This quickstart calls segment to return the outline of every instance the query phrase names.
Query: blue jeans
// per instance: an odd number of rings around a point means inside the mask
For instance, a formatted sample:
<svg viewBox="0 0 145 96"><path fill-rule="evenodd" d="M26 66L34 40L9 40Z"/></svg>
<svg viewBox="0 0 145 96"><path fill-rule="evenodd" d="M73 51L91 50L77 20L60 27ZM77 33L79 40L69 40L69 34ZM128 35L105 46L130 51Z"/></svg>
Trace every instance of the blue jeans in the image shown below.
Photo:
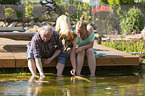
<svg viewBox="0 0 145 96"><path fill-rule="evenodd" d="M57 62L65 65L66 63L66 59L67 57L66 53L62 52L55 58L59 61ZM34 57L33 50L29 49L27 49L26 56L27 56L27 60L31 58L35 60ZM43 57L42 56L42 58L43 58ZM48 56L48 58L49 58L49 57Z"/></svg>

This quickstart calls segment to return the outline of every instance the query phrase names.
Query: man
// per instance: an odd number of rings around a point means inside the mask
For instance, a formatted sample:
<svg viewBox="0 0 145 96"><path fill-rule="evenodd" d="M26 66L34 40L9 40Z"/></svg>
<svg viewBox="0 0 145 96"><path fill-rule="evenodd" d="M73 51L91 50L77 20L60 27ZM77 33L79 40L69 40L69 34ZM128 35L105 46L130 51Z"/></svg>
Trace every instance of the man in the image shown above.
<svg viewBox="0 0 145 96"><path fill-rule="evenodd" d="M36 72L36 68L37 66L37 68L39 72L41 77L45 77L45 74L44 76L42 65L41 58L47 58L44 62L45 64L49 64L52 60L56 58L58 61L56 68L57 68L57 74L58 76L62 76L62 74L66 61L66 57L67 57L65 53L63 51L63 47L61 41L59 40L59 36L57 32L52 30L52 27L48 26L44 26L42 27L37 31L39 32L35 34L30 42L28 43L27 48L27 57L29 70L30 70L33 76L37 76ZM35 62L36 63L36 67L35 64Z"/></svg>

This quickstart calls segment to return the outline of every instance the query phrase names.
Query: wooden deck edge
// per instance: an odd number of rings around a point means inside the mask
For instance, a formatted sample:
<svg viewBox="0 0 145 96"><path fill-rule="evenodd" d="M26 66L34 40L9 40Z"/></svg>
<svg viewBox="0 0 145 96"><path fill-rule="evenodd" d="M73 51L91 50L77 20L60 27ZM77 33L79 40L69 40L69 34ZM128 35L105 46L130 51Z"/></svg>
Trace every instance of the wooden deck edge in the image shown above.
<svg viewBox="0 0 145 96"><path fill-rule="evenodd" d="M137 58L133 57L135 58L110 58L112 57L108 58L100 57L96 57L96 66L130 66L139 65L139 58L135 57ZM13 64L14 65L9 67L13 68L19 68L28 67L28 64L27 59L16 59L15 63L16 61L15 65ZM42 62L43 67L56 67L57 61L58 60L52 60L54 61L50 62L50 64L44 64L43 61L44 63L44 59L42 59ZM64 66L69 67L71 67L72 66L70 62L70 60L71 59L67 58L66 65ZM83 67L84 66L88 66L88 64L87 59L85 59ZM4 67L3 65L2 67L1 65L0 68ZM5 66L7 69L8 67L9 66ZM8 65L9 60L7 63Z"/></svg>
<svg viewBox="0 0 145 96"><path fill-rule="evenodd" d="M15 59L0 59L0 68L15 68L16 64L15 66Z"/></svg>

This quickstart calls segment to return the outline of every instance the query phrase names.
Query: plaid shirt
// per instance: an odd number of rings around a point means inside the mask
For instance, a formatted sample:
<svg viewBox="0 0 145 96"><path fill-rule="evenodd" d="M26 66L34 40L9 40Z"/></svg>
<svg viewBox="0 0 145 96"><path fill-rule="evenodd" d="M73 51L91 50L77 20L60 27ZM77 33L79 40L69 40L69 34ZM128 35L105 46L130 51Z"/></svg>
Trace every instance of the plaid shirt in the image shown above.
<svg viewBox="0 0 145 96"><path fill-rule="evenodd" d="M59 40L59 34L55 31L53 31L53 35L52 35L50 40L47 42L45 42L41 39L40 34L39 32L35 34L32 38L32 39L27 45L28 48L34 51L33 52L35 58L47 58L52 56L56 50L63 50L62 42Z"/></svg>

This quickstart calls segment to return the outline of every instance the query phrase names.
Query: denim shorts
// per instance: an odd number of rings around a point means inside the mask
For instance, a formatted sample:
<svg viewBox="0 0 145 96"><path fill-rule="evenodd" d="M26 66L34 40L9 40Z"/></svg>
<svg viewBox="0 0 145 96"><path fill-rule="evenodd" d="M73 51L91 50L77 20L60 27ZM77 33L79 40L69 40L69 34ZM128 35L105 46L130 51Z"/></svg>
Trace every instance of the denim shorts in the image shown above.
<svg viewBox="0 0 145 96"><path fill-rule="evenodd" d="M57 62L65 65L66 63L67 56L65 52L62 52L55 58L59 61ZM31 58L35 60L34 57L33 50L31 49L27 49L26 56L27 56L27 60ZM42 56L42 58L43 58L43 57ZM49 57L48 56L48 58L49 58Z"/></svg>

